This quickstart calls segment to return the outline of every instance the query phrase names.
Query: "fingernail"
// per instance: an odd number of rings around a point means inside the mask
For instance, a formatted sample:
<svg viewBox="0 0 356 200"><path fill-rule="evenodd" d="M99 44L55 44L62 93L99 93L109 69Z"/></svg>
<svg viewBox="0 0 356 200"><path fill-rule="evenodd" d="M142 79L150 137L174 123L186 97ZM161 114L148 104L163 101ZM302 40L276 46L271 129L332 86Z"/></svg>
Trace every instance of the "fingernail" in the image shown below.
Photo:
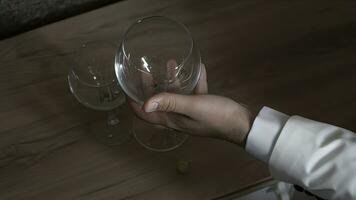
<svg viewBox="0 0 356 200"><path fill-rule="evenodd" d="M157 102L153 102L149 104L145 110L145 112L152 112L156 111L159 105L159 103Z"/></svg>

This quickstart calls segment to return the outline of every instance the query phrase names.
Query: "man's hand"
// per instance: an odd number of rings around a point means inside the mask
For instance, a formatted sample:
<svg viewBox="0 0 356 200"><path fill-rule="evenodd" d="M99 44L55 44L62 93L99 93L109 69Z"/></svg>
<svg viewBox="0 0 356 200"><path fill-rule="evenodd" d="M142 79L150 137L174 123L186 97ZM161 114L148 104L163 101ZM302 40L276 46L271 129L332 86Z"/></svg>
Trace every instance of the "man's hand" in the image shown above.
<svg viewBox="0 0 356 200"><path fill-rule="evenodd" d="M147 100L142 107L130 100L130 103L136 115L142 119L151 123L161 125L188 133L197 136L202 136L213 137L223 139L237 144L243 147L248 133L250 129L252 117L247 109L229 98L207 94L208 91L206 70L204 65L202 65L201 74L199 81L195 90L195 95L185 95L166 93L161 93L154 96Z"/></svg>

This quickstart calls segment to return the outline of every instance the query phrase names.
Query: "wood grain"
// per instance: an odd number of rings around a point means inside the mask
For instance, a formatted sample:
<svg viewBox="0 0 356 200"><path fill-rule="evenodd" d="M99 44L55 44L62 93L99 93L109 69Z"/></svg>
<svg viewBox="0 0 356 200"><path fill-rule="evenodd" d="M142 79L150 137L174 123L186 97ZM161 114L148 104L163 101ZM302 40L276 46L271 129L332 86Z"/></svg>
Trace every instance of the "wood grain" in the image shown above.
<svg viewBox="0 0 356 200"><path fill-rule="evenodd" d="M128 26L138 18L151 15L165 15L182 22L188 26L198 44L207 68L210 93L228 96L255 109L266 105L289 114L299 114L313 119L330 123L355 131L356 123L354 116L356 109L356 55L356 3L350 0L332 1L289 1L199 0L195 1L181 0L128 0L34 30L0 42L0 199L177 199L212 199L241 189L258 181L269 177L268 169L234 145L221 141L192 137L179 149L166 153L155 153L144 149L133 140L119 147L108 147L98 141L89 131L90 123L100 123L105 114L84 108L69 92L66 80L66 74L74 52L83 41L104 40L119 43L121 36ZM176 165L179 160L189 161L190 166L187 174L177 174ZM131 117L130 111L124 106L118 110L123 117Z"/></svg>

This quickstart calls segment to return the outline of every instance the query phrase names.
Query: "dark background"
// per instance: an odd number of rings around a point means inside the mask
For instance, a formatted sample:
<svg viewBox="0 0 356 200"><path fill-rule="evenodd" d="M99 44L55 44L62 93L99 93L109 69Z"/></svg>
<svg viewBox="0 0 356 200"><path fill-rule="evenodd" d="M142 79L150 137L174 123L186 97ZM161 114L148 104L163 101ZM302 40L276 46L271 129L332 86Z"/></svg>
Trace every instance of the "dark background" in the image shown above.
<svg viewBox="0 0 356 200"><path fill-rule="evenodd" d="M43 25L81 13L87 11L112 3L119 1L120 0L0 0L0 40L20 33L26 31L30 30Z"/></svg>

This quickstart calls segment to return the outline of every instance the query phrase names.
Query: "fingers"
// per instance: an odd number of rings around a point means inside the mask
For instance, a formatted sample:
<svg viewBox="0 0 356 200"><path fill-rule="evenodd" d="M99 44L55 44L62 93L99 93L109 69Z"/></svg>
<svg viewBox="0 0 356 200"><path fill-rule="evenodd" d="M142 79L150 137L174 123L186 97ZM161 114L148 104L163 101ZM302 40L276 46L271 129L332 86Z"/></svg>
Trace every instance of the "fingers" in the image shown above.
<svg viewBox="0 0 356 200"><path fill-rule="evenodd" d="M154 85L154 80L152 74L149 74L151 73L141 71L141 88L143 92L145 97L151 96L153 95L155 90Z"/></svg>
<svg viewBox="0 0 356 200"><path fill-rule="evenodd" d="M171 92L173 93L177 91L180 87L180 81L178 77L179 72L178 65L176 61L177 60L171 59L167 62L166 68L167 66L167 70L169 83L167 90L167 92Z"/></svg>
<svg viewBox="0 0 356 200"><path fill-rule="evenodd" d="M195 102L194 97L185 95L174 94L170 93L161 93L152 97L144 104L143 109L144 111L149 113L154 111L173 112L181 114L188 116L195 115L194 111L196 110L193 102ZM207 94L208 92L207 75L205 65L201 63L201 71L198 83L195 89L195 94ZM173 59L166 64L168 68L171 73L175 72L174 67L176 67L176 63Z"/></svg>
<svg viewBox="0 0 356 200"><path fill-rule="evenodd" d="M175 80L176 80L177 75L178 71L177 66L178 65L176 61L177 60L171 59L167 61L167 66L166 64L169 79L174 81Z"/></svg>
<svg viewBox="0 0 356 200"><path fill-rule="evenodd" d="M203 96L197 95L183 95L171 93L161 93L151 97L141 106L131 100L129 102L136 115L140 118L151 123L163 125L179 130L186 129L183 127L191 127L190 123L196 123L193 119L197 116L204 115L205 111L209 110L210 106L205 105ZM174 59L167 62L167 74L170 80L170 85L172 90L180 85L179 79L177 77L178 70L177 67L177 63ZM206 70L204 64L202 64L200 76L195 91L196 94L206 94L208 90ZM154 77L150 74L142 73L142 85L149 94L145 93L145 96L151 96L154 92Z"/></svg>
<svg viewBox="0 0 356 200"><path fill-rule="evenodd" d="M152 97L147 101L144 103L143 107L144 111L149 113L152 112L156 111L171 112L177 113L185 115L189 114L190 107L192 106L191 102L192 102L191 96L177 94L167 93L161 93Z"/></svg>
<svg viewBox="0 0 356 200"><path fill-rule="evenodd" d="M166 73L165 79L169 80L169 82L167 86L166 87L166 91L174 93L175 92L180 88L180 80L178 79L179 69L177 68L177 64L176 60L172 59L168 60L168 61L166 65ZM141 76L141 89L143 92L145 97L153 96L156 92L157 88L159 91L159 87L163 86L159 86L155 79L154 74L151 73L146 71L140 70Z"/></svg>
<svg viewBox="0 0 356 200"><path fill-rule="evenodd" d="M196 87L194 91L195 94L207 94L208 92L207 76L206 69L204 64L201 64L201 71L199 79Z"/></svg>
<svg viewBox="0 0 356 200"><path fill-rule="evenodd" d="M169 127L170 128L182 131L185 131L187 124L191 123L189 119L190 118L185 117L185 116L174 113L158 112L154 112L148 113L142 110L142 107L138 104L133 101L129 101L129 103L131 107L137 116L138 117L143 120L153 124L157 124Z"/></svg>
<svg viewBox="0 0 356 200"><path fill-rule="evenodd" d="M162 113L154 112L156 113L148 113L142 110L142 108L140 105L133 101L129 100L129 103L132 109L135 113L137 116L137 117L141 118L141 119L154 124L160 124L164 125L166 120L166 116Z"/></svg>

